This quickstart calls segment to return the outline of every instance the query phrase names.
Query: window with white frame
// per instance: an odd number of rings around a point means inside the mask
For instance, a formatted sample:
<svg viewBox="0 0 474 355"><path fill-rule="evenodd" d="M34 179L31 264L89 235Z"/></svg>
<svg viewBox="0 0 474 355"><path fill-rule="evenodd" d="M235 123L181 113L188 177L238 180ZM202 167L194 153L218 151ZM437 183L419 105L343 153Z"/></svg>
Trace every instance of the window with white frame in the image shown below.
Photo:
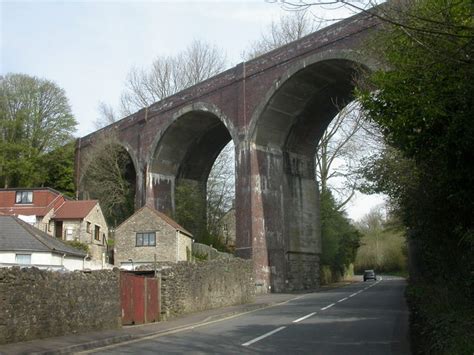
<svg viewBox="0 0 474 355"><path fill-rule="evenodd" d="M16 254L15 256L15 260L17 264L24 265L31 265L31 254Z"/></svg>
<svg viewBox="0 0 474 355"><path fill-rule="evenodd" d="M155 246L156 244L156 233L154 232L143 232L141 233L136 233L136 245L137 247L146 246Z"/></svg>
<svg viewBox="0 0 474 355"><path fill-rule="evenodd" d="M66 227L65 232L66 241L72 241L73 239L73 228L71 226L67 226L69 227Z"/></svg>
<svg viewBox="0 0 474 355"><path fill-rule="evenodd" d="M17 191L16 194L16 198L15 203L18 204L31 204L33 199L33 192L31 191Z"/></svg>

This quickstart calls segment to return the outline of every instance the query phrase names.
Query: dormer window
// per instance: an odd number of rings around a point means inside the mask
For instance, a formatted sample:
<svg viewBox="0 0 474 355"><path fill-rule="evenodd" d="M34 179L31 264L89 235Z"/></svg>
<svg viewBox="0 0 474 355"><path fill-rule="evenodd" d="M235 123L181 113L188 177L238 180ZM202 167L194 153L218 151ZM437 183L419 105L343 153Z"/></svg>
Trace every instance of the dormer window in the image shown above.
<svg viewBox="0 0 474 355"><path fill-rule="evenodd" d="M32 204L33 196L33 192L31 191L17 191L16 194L16 204Z"/></svg>

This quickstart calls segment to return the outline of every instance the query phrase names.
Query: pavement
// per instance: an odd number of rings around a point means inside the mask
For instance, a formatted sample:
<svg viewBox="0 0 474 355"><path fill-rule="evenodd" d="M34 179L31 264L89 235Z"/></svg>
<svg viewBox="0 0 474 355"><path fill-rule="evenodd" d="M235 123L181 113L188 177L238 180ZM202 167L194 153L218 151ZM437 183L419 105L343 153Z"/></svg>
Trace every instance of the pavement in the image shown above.
<svg viewBox="0 0 474 355"><path fill-rule="evenodd" d="M252 311L285 303L301 295L301 293L270 293L256 296L255 301L251 303L215 309L184 315L170 320L142 325L124 326L120 329L114 330L99 331L48 338L16 343L0 345L0 355L33 354L67 354L99 348L110 345L132 340L138 340L157 335L169 333L169 334L194 328ZM351 282L341 282L339 283L321 287L320 291L343 286Z"/></svg>

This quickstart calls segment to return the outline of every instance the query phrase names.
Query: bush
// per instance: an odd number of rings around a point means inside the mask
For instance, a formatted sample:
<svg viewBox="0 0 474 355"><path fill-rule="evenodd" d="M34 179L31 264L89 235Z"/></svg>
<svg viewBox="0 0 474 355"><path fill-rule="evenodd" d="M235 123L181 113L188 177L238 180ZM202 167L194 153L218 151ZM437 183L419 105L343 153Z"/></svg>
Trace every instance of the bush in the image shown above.
<svg viewBox="0 0 474 355"><path fill-rule="evenodd" d="M65 243L76 249L80 250L86 253L87 255L89 252L89 246L86 244L76 240L72 240L74 241L66 241Z"/></svg>
<svg viewBox="0 0 474 355"><path fill-rule="evenodd" d="M474 304L468 300L456 290L448 287L444 284L410 283L406 292L406 296L411 313L410 317L411 327L411 340L413 353L446 354L468 354L470 355L474 353L474 339L471 332L474 328Z"/></svg>

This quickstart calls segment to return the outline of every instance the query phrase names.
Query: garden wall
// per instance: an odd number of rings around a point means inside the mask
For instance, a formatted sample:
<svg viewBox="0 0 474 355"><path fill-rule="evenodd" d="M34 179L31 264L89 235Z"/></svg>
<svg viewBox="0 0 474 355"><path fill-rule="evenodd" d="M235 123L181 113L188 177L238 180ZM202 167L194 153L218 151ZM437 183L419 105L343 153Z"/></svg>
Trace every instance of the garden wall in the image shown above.
<svg viewBox="0 0 474 355"><path fill-rule="evenodd" d="M181 262L170 268L161 270L162 284L161 291L162 299L161 303L162 319L168 319L183 314L239 304L251 303L255 299L255 280L252 261L236 258L227 260L218 259L210 261L193 263Z"/></svg>
<svg viewBox="0 0 474 355"><path fill-rule="evenodd" d="M94 271L90 273L77 272L65 273L44 271L34 268L26 268L22 269L16 268L0 268L0 344L36 339L90 331L119 328L121 315L119 285L119 272L109 271Z"/></svg>

